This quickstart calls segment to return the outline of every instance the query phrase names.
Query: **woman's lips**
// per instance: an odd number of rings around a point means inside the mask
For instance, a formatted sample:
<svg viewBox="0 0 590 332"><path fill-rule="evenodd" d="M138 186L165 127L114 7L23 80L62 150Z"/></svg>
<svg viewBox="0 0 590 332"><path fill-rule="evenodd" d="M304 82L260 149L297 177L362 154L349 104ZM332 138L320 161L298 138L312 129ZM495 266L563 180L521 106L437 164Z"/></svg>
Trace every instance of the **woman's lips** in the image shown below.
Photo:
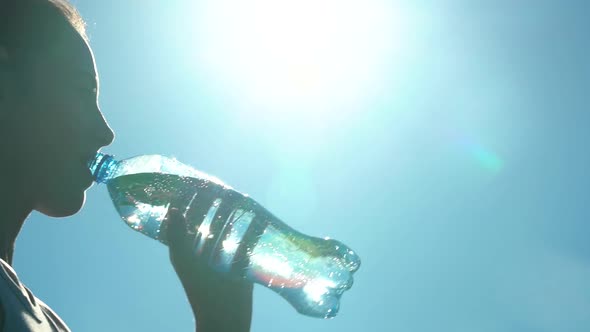
<svg viewBox="0 0 590 332"><path fill-rule="evenodd" d="M93 176L90 170L85 163L83 164L82 165L82 175L84 186L88 188L89 187L93 184L94 180Z"/></svg>
<svg viewBox="0 0 590 332"><path fill-rule="evenodd" d="M85 167L89 168L90 163L93 161L96 156L97 152L92 152L94 153L89 154L84 157L81 158L81 160L85 166Z"/></svg>

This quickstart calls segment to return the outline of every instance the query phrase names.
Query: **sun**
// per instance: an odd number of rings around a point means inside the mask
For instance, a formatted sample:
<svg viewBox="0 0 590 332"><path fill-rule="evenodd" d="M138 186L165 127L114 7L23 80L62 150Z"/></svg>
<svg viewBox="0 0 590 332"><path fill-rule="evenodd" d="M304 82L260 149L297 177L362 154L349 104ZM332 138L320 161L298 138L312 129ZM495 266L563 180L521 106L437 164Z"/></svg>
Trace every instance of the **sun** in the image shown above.
<svg viewBox="0 0 590 332"><path fill-rule="evenodd" d="M257 114L270 121L288 118L290 112L297 112L298 116L312 115L316 118L329 117L334 111L358 102L368 95L381 77L380 67L391 59L391 52L399 43L400 22L394 9L384 0L263 0L241 1L219 0L195 4L195 56L200 76L204 73L218 81L238 99L242 108L246 104L265 114Z"/></svg>

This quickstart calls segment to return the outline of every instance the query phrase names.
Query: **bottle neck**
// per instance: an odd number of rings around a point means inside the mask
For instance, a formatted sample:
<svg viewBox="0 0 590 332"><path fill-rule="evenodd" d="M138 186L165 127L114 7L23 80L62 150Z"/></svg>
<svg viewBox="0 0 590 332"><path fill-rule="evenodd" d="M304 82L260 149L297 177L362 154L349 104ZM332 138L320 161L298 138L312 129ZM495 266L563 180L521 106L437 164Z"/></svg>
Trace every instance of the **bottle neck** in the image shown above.
<svg viewBox="0 0 590 332"><path fill-rule="evenodd" d="M112 155L105 154L98 152L93 160L92 160L87 164L91 172L95 182L100 183L104 183L108 182L111 178L118 163Z"/></svg>

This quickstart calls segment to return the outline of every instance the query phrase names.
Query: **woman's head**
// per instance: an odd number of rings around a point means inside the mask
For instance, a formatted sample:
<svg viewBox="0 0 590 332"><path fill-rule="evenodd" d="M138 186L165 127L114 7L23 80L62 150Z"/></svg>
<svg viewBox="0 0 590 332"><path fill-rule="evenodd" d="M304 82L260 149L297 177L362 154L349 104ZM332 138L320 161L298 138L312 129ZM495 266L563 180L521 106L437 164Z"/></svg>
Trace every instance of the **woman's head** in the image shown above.
<svg viewBox="0 0 590 332"><path fill-rule="evenodd" d="M2 156L0 168L0 183L11 183L13 194L26 202L30 207L50 216L66 216L76 213L84 203L85 191L91 184L90 174L85 165L86 161L101 147L111 143L114 136L104 119L97 104L98 92L98 80L93 56L86 40L83 22L76 10L63 0L0 0L0 152Z"/></svg>

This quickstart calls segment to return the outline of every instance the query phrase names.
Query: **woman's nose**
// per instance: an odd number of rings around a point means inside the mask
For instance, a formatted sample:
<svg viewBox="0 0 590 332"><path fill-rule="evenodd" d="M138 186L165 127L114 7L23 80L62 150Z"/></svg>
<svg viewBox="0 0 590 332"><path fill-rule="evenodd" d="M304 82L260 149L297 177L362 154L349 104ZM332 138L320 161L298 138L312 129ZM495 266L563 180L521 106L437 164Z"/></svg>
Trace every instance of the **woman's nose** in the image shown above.
<svg viewBox="0 0 590 332"><path fill-rule="evenodd" d="M96 136L101 147L109 145L114 141L115 135L101 112L99 110L99 121L96 127Z"/></svg>

